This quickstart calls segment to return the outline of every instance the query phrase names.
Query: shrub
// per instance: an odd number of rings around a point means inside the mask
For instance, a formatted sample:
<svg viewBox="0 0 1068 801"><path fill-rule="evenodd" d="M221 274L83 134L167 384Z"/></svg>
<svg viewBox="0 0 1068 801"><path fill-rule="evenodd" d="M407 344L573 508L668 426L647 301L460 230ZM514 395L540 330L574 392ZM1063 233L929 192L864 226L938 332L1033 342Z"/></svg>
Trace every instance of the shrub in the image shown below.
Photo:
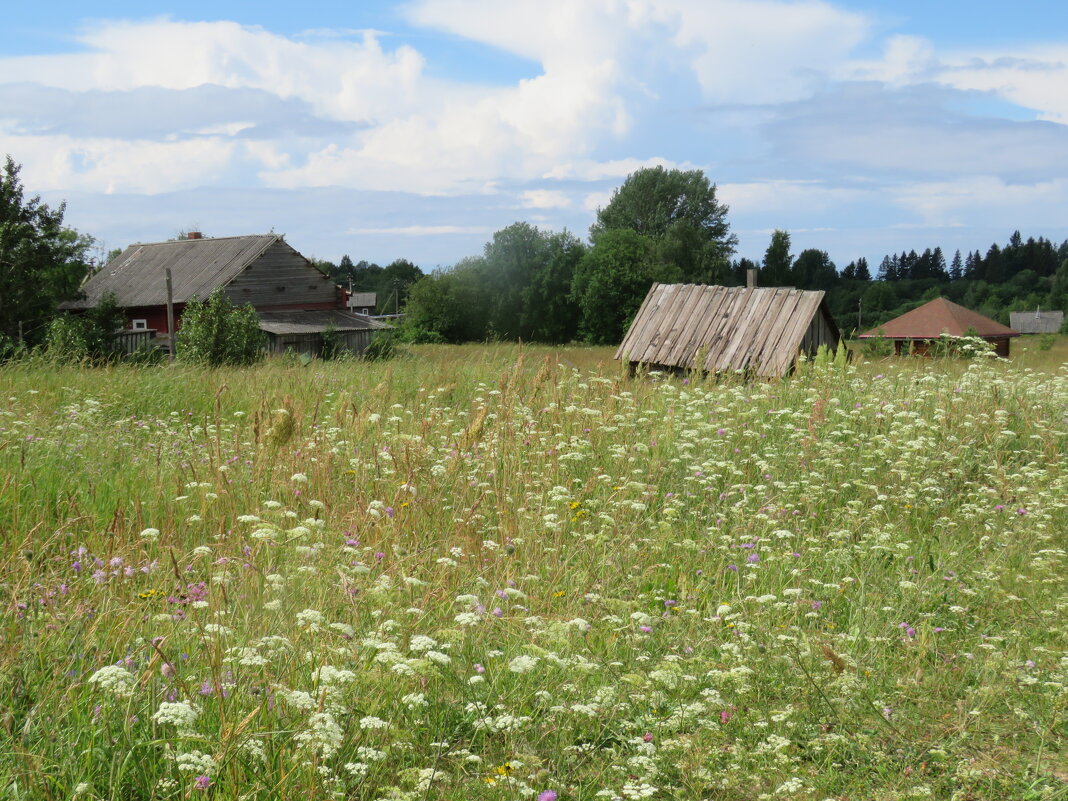
<svg viewBox="0 0 1068 801"><path fill-rule="evenodd" d="M184 361L205 364L212 366L254 364L264 358L265 335L259 327L259 317L251 304L236 308L222 290L216 289L205 302L193 300L188 303L182 316L177 338L177 357Z"/></svg>
<svg viewBox="0 0 1068 801"><path fill-rule="evenodd" d="M365 360L372 361L385 361L401 355L402 350L399 346L400 341L398 333L394 330L381 330L372 335L372 339L362 355Z"/></svg>
<svg viewBox="0 0 1068 801"><path fill-rule="evenodd" d="M1038 340L1038 350L1043 351L1050 351L1056 341L1056 335L1049 333L1041 334Z"/></svg>
<svg viewBox="0 0 1068 801"><path fill-rule="evenodd" d="M864 339L861 346L863 354L866 358L873 359L883 358L894 354L894 345L893 341L885 337L882 328L877 330L878 337Z"/></svg>
<svg viewBox="0 0 1068 801"><path fill-rule="evenodd" d="M113 294L106 294L96 306L80 316L61 314L49 323L44 344L44 357L51 361L63 363L75 363L85 361L100 363L119 360L125 355L115 342L114 332L122 328L125 316Z"/></svg>

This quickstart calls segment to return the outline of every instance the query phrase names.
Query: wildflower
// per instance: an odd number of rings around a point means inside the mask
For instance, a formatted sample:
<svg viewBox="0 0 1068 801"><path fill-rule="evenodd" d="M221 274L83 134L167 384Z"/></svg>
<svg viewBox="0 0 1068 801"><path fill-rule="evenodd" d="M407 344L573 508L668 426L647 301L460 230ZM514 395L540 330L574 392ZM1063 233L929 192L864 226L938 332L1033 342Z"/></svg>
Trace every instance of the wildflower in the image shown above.
<svg viewBox="0 0 1068 801"><path fill-rule="evenodd" d="M186 701L172 703L166 701L161 704L151 719L155 722L162 725L174 725L177 729L179 734L189 734L193 732L193 726L199 715L199 711Z"/></svg>
<svg viewBox="0 0 1068 801"><path fill-rule="evenodd" d="M211 783L211 778L207 775L200 775L195 779L193 787L198 790L207 790Z"/></svg>
<svg viewBox="0 0 1068 801"><path fill-rule="evenodd" d="M147 540L154 540L158 539L160 535L160 530L152 527L143 529L140 533L140 538Z"/></svg>
<svg viewBox="0 0 1068 801"><path fill-rule="evenodd" d="M522 655L511 660L509 664L509 671L520 674L531 672L536 666L538 661L536 657Z"/></svg>
<svg viewBox="0 0 1068 801"><path fill-rule="evenodd" d="M116 665L108 665L98 670L88 679L89 683L98 685L102 689L118 697L128 697L132 694L135 681L135 677L123 667Z"/></svg>
<svg viewBox="0 0 1068 801"><path fill-rule="evenodd" d="M545 790L538 794L537 801L557 801L558 796L556 792L552 790Z"/></svg>
<svg viewBox="0 0 1068 801"><path fill-rule="evenodd" d="M138 598L145 600L151 599L160 596L164 594L162 590L156 589L152 589L138 593Z"/></svg>

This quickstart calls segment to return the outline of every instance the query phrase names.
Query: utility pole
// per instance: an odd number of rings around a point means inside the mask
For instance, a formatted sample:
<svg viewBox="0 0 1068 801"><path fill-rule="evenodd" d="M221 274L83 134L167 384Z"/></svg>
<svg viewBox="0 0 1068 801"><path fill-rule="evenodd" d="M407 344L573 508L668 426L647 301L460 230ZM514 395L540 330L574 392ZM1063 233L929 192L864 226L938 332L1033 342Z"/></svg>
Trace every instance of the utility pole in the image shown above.
<svg viewBox="0 0 1068 801"><path fill-rule="evenodd" d="M858 298L858 324L857 328L858 334L862 331L862 298Z"/></svg>
<svg viewBox="0 0 1068 801"><path fill-rule="evenodd" d="M168 332L169 346L169 360L174 363L176 356L176 334L175 330L172 279L171 268L165 268L166 286L166 301Z"/></svg>

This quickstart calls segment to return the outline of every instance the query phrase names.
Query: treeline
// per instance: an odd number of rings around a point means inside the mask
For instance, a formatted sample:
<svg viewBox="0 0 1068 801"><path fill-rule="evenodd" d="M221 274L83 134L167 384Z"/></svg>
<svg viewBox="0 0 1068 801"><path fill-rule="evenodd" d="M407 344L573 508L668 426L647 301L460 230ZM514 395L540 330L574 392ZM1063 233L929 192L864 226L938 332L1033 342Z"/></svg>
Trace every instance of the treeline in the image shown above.
<svg viewBox="0 0 1068 801"><path fill-rule="evenodd" d="M338 285L357 293L364 292L374 292L377 296L377 314L396 313L403 309L407 301L410 287L424 275L421 269L408 260L403 258L395 260L385 267L364 260L354 263L346 253L337 263L318 259L311 260L316 267L328 275Z"/></svg>
<svg viewBox="0 0 1068 801"><path fill-rule="evenodd" d="M874 270L863 257L839 269L824 250L808 249L793 255L788 231L775 230L762 260L732 259L736 242L726 221L726 207L716 201L715 188L700 171L665 170L659 167L633 173L599 212L587 242L566 231L554 234L520 221L494 234L480 254L416 280L408 292L404 332L413 341L458 342L494 339L606 344L619 342L653 281L743 285L748 269L757 269L759 286L785 286L825 291L828 306L843 332L867 331L940 295L1007 325L1011 311L1068 308L1068 240L1058 245L1044 238L1024 240L1017 230L1003 247L994 243L985 251L947 254L938 246L886 255Z"/></svg>
<svg viewBox="0 0 1068 801"><path fill-rule="evenodd" d="M567 231L552 234L520 221L496 233L480 255L464 259L452 268L436 271L411 286L403 329L413 341L458 342L491 339L518 339L558 343L579 340L595 344L618 343L653 282L721 283L731 280L731 258L736 242L726 221L726 208L716 200L715 187L701 171L666 170L659 167L633 173L599 212L587 243Z"/></svg>

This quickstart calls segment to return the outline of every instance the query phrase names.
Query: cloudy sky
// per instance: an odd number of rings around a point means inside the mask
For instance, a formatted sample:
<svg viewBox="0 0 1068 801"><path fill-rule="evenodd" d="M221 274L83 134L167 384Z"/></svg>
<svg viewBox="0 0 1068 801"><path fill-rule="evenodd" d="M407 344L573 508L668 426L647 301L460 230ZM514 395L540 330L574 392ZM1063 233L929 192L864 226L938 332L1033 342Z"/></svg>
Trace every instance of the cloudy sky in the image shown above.
<svg viewBox="0 0 1068 801"><path fill-rule="evenodd" d="M0 149L22 164L25 187L51 202L68 201L67 222L111 247L169 238L184 228L215 236L277 231L308 256L388 261L404 256L429 269L478 252L494 231L518 220L585 235L596 211L630 172L645 164L703 170L717 184L743 255L759 259L774 227L790 230L795 248L824 248L840 266L861 255L876 263L887 251L935 246L983 250L1019 229L1026 235L1068 239L1068 8L1062 0L995 2L985 0L415 0L407 2L316 0L282 4L193 0L177 3L54 1L6 7L0 34Z"/></svg>

